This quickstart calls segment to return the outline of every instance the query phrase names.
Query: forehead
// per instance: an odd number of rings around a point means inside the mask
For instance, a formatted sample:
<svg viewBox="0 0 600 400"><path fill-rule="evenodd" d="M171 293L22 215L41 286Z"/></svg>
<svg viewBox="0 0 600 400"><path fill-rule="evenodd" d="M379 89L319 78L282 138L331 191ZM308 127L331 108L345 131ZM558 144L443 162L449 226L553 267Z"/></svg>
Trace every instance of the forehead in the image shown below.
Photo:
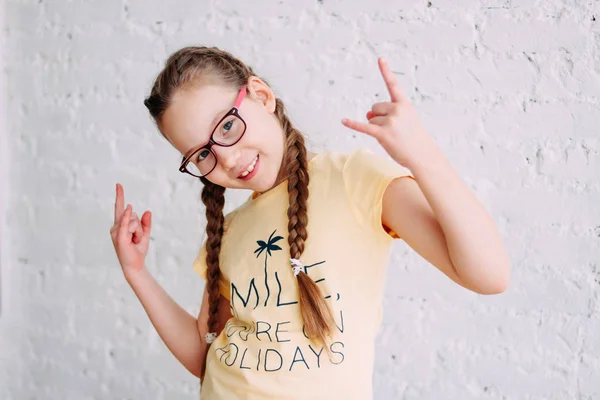
<svg viewBox="0 0 600 400"><path fill-rule="evenodd" d="M213 122L228 111L233 106L232 99L236 96L232 90L222 86L210 85L200 87L178 90L174 95L170 105L165 112L161 120L161 130L173 145L181 154L185 154L190 149L208 142Z"/></svg>

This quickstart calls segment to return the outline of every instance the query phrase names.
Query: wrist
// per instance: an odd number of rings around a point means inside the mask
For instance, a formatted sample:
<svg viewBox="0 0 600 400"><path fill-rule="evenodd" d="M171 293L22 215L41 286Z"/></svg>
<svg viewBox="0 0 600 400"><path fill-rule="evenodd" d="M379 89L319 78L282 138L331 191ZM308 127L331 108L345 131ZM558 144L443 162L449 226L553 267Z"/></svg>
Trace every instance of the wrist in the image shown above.
<svg viewBox="0 0 600 400"><path fill-rule="evenodd" d="M129 285L133 287L140 282L145 281L152 276L151 275L144 264L141 268L135 270L129 271L124 273L125 278Z"/></svg>
<svg viewBox="0 0 600 400"><path fill-rule="evenodd" d="M435 169L439 166L443 165L446 160L442 152L435 143L432 138L428 137L423 140L420 144L418 152L411 153L414 156L407 160L406 167L410 169L414 173L418 173L423 170L428 170Z"/></svg>

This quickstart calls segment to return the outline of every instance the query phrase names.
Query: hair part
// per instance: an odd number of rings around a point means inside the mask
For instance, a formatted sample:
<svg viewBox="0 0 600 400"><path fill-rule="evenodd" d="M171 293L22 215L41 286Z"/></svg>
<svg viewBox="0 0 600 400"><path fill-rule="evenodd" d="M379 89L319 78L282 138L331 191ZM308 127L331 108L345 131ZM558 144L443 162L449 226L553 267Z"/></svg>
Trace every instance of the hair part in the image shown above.
<svg viewBox="0 0 600 400"><path fill-rule="evenodd" d="M150 96L143 102L159 127L161 119L170 104L177 90L199 87L207 83L218 83L239 90L252 76L256 76L251 68L227 52L214 47L185 47L172 54L168 59L165 66L156 79ZM291 258L300 259L308 237L307 226L308 222L307 205L309 193L308 187L309 181L307 156L303 135L292 124L286 113L284 103L276 97L275 113L286 139L281 173L288 179L289 204L288 211L288 241ZM218 304L220 294L218 282L221 277L219 257L224 229L224 217L223 213L225 188L215 184L204 178L200 178L204 185L201 197L206 209L207 227L206 251L207 277L206 289L209 295L209 309L208 332L216 332ZM299 290L299 302L306 335L312 340L328 349L328 339L332 334L335 322L330 308L318 286L305 272L300 272L297 277Z"/></svg>

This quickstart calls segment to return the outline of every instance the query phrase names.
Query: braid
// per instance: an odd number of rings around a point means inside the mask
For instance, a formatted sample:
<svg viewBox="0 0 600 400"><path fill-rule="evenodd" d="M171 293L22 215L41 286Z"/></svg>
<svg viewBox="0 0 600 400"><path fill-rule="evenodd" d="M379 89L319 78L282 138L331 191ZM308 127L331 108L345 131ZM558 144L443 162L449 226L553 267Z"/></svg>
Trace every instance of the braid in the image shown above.
<svg viewBox="0 0 600 400"><path fill-rule="evenodd" d="M276 115L279 120L286 135L286 147L284 163L288 179L289 206L288 211L288 240L291 258L300 259L303 252L308 235L307 229L308 219L307 209L309 177L306 150L302 134L294 128L286 114L284 104L280 99L276 99ZM333 330L334 322L331 310L317 284L302 270L297 276L299 287L299 301L306 334L310 339L314 339L318 343L325 345Z"/></svg>
<svg viewBox="0 0 600 400"><path fill-rule="evenodd" d="M289 233L288 240L290 247L290 254L292 258L299 259L304 250L304 245L308 235L306 228L308 223L307 208L309 177L307 173L307 167L306 152L302 137L294 132L288 138L288 151L286 157L288 171L288 191L289 195L288 222L288 229Z"/></svg>
<svg viewBox="0 0 600 400"><path fill-rule="evenodd" d="M225 188L212 183L205 178L200 178L205 185L202 191L201 198L206 207L207 229L206 254L207 274L207 282L206 286L209 294L209 307L208 332L216 332L217 324L218 301L220 296L219 289L219 282L221 275L219 264L219 255L221 247L221 242L224 231L224 220L223 209L225 200L224 196Z"/></svg>

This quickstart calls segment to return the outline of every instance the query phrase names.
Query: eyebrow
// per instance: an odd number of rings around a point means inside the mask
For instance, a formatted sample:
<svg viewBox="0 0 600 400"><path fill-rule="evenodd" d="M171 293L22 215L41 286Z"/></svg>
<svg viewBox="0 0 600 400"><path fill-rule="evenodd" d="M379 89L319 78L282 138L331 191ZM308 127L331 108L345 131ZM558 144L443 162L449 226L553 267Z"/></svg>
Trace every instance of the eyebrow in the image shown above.
<svg viewBox="0 0 600 400"><path fill-rule="evenodd" d="M215 116L209 125L209 129L211 133L212 135L212 133L216 127L215 126L223 117L230 109L225 110L227 111L219 111ZM184 154L184 158L186 158L190 156L194 151L207 145L209 143L207 142L202 145L193 147ZM210 140L210 135L209 138Z"/></svg>

